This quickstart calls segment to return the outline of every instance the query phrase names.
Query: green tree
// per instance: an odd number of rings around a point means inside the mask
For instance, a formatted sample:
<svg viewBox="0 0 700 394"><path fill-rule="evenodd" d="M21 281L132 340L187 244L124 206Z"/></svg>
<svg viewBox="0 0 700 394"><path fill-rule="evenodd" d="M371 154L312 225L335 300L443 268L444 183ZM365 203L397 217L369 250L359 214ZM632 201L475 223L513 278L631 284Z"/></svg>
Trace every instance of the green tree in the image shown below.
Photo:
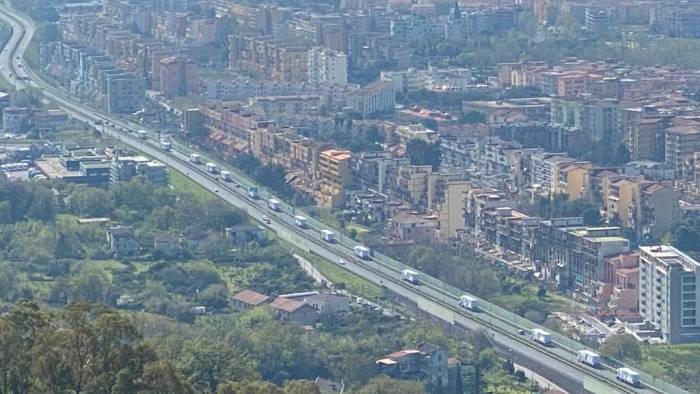
<svg viewBox="0 0 700 394"><path fill-rule="evenodd" d="M47 326L48 322L45 315L40 312L37 305L29 302L20 302L14 306L8 314L0 317L0 365L0 393L30 393L32 378L30 373L34 360L32 350L42 330Z"/></svg>
<svg viewBox="0 0 700 394"><path fill-rule="evenodd" d="M139 393L144 394L194 394L194 389L190 383L186 380L170 361L159 360L148 364L144 366L142 378L141 377L142 387Z"/></svg>
<svg viewBox="0 0 700 394"><path fill-rule="evenodd" d="M111 291L111 281L109 276L102 269L95 267L84 267L79 274L71 278L70 283L70 300L75 301L81 301L95 303L108 303L108 299Z"/></svg>
<svg viewBox="0 0 700 394"><path fill-rule="evenodd" d="M605 355L621 361L639 361L641 358L641 348L638 341L631 335L626 334L611 337L601 348L601 352Z"/></svg>
<svg viewBox="0 0 700 394"><path fill-rule="evenodd" d="M429 143L421 139L410 139L406 145L406 149L412 165L431 165L435 171L440 168L441 158L440 147L439 142Z"/></svg>
<svg viewBox="0 0 700 394"><path fill-rule="evenodd" d="M256 379L259 375L257 362L245 352L234 347L221 345L205 339L199 339L185 344L183 354L179 363L184 373L196 386L199 390L205 390L212 393L217 391L218 386L227 381L237 381L245 379Z"/></svg>
<svg viewBox="0 0 700 394"><path fill-rule="evenodd" d="M155 354L141 344L142 337L128 319L113 311L85 304L74 304L68 306L55 317L49 329L42 330L32 349L32 362L33 387L36 392L69 392L80 393L103 392L124 393L138 391L144 364L157 360ZM60 331L53 327L61 327Z"/></svg>
<svg viewBox="0 0 700 394"><path fill-rule="evenodd" d="M421 381L391 379L385 375L381 375L372 379L366 384L356 391L357 394L422 394L426 392L424 385Z"/></svg>
<svg viewBox="0 0 700 394"><path fill-rule="evenodd" d="M460 114L458 122L461 124L469 124L486 123L486 116L482 113L478 111L471 111Z"/></svg>

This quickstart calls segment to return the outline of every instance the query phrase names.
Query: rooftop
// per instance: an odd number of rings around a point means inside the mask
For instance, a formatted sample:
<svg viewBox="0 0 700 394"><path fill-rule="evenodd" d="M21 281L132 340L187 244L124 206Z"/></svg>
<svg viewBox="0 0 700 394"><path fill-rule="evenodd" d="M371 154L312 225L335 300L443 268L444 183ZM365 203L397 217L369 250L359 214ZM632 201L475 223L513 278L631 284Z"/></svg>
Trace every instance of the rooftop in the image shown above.
<svg viewBox="0 0 700 394"><path fill-rule="evenodd" d="M243 290L232 297L234 300L244 302L244 303L256 306L264 303L269 300L269 296L250 290Z"/></svg>
<svg viewBox="0 0 700 394"><path fill-rule="evenodd" d="M292 299L277 297L271 304L272 307L279 310L290 313L297 310L305 305L301 302Z"/></svg>

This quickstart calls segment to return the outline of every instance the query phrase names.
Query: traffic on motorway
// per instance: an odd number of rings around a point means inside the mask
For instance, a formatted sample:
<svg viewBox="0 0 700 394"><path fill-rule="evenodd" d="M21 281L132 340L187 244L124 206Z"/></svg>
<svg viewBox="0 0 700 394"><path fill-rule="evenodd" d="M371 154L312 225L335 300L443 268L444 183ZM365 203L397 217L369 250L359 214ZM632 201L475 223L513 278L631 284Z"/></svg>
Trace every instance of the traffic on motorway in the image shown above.
<svg viewBox="0 0 700 394"><path fill-rule="evenodd" d="M187 149L175 147L170 142L153 139L146 130L139 130L138 126L101 113L65 98L61 92L38 79L24 67L23 76L42 88L46 95L61 105L77 119L93 123L97 122L111 124L106 131L117 136L124 142L153 156L162 157L164 162L187 174L192 179L237 205L243 205L267 226L281 235L293 236L298 241L297 246L304 247L323 256L332 256L331 260L349 269L371 274L371 280L407 295L413 299L425 300L453 314L453 321L468 319L479 326L485 327L493 333L494 340L514 347L518 346L524 354L535 354L558 363L574 371L571 375L580 380L585 377L604 382L617 392L663 392L643 383L638 372L624 367L613 370L602 362L600 356L591 351L582 354L582 349L568 349L552 340L552 334L539 328L523 327L511 322L503 320L489 312L482 300L467 294L453 294L436 285L438 281L414 270L400 269L377 258L374 252L365 246L358 245L334 231L311 222L309 216L285 204L279 199L269 195L247 180L213 161L204 161L202 155ZM31 36L24 33L25 26L21 26L22 33L10 40L10 49L1 53L2 62L8 62L9 70L1 70L5 74L20 66L21 54ZM137 131L137 139L125 131ZM15 24L24 23L15 16ZM11 18L5 10L4 17Z"/></svg>

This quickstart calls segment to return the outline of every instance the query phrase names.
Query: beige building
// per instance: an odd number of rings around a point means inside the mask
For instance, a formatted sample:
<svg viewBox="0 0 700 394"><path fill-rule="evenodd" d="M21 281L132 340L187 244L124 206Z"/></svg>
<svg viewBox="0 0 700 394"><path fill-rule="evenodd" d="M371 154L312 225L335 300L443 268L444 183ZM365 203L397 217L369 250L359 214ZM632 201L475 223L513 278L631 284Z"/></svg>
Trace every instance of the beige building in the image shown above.
<svg viewBox="0 0 700 394"><path fill-rule="evenodd" d="M319 153L318 170L319 187L314 193L317 200L320 205L334 207L339 207L343 205L344 201L344 190L351 185L353 179L351 169L351 161L352 155L350 151L337 149L329 149Z"/></svg>
<svg viewBox="0 0 700 394"><path fill-rule="evenodd" d="M464 231L464 212L465 208L466 194L470 189L470 185L465 179L466 175L463 171L445 172L440 172L429 175L428 182L427 209L437 215L439 222L439 232L438 236L443 239L454 238L458 231Z"/></svg>
<svg viewBox="0 0 700 394"><path fill-rule="evenodd" d="M648 236L654 239L658 239L671 230L673 224L679 220L679 195L671 186L664 183L647 181L641 176L634 177L616 176L604 176L602 183L602 188L606 218L612 222L618 222L622 226L634 229L639 236Z"/></svg>
<svg viewBox="0 0 700 394"><path fill-rule="evenodd" d="M291 172L296 172L305 174L310 183L315 177L318 166L318 147L317 143L306 137L298 135L297 133L288 129L264 128L250 130L250 145L252 154L264 163L272 163L281 165Z"/></svg>
<svg viewBox="0 0 700 394"><path fill-rule="evenodd" d="M401 211L389 219L388 224L391 235L399 239L404 240L431 242L435 241L435 234L438 224L437 216L419 214L414 212Z"/></svg>
<svg viewBox="0 0 700 394"><path fill-rule="evenodd" d="M590 190L589 177L590 171L592 164L588 162L574 162L572 163L562 163L556 166L558 181L554 194L563 193L567 194L570 200L584 199L588 199Z"/></svg>
<svg viewBox="0 0 700 394"><path fill-rule="evenodd" d="M429 177L432 173L432 166L428 165L407 165L398 167L398 174L394 191L397 197L415 206L426 206L428 199L428 191Z"/></svg>

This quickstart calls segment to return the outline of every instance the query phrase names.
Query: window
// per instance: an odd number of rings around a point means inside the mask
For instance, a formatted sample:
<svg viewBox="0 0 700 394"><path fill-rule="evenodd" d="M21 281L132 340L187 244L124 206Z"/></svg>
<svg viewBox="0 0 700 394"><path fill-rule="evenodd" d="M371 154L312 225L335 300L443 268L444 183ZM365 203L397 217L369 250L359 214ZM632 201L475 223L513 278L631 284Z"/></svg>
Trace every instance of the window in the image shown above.
<svg viewBox="0 0 700 394"><path fill-rule="evenodd" d="M684 310L683 313L683 317L695 317L696 315L696 311L694 310Z"/></svg>
<svg viewBox="0 0 700 394"><path fill-rule="evenodd" d="M683 291L686 292L691 292L696 290L696 288L695 284L691 284L693 285L683 285Z"/></svg>
<svg viewBox="0 0 700 394"><path fill-rule="evenodd" d="M683 296L683 300L694 300L696 297L695 293L684 293Z"/></svg>
<svg viewBox="0 0 700 394"><path fill-rule="evenodd" d="M696 281L694 276L684 276L682 279L682 283L695 283L695 281Z"/></svg>
<svg viewBox="0 0 700 394"><path fill-rule="evenodd" d="M683 308L695 308L696 305L694 301L693 303L692 301L690 302L683 302Z"/></svg>
<svg viewBox="0 0 700 394"><path fill-rule="evenodd" d="M692 318L682 319L682 324L685 326L692 326L696 325L696 319Z"/></svg>

